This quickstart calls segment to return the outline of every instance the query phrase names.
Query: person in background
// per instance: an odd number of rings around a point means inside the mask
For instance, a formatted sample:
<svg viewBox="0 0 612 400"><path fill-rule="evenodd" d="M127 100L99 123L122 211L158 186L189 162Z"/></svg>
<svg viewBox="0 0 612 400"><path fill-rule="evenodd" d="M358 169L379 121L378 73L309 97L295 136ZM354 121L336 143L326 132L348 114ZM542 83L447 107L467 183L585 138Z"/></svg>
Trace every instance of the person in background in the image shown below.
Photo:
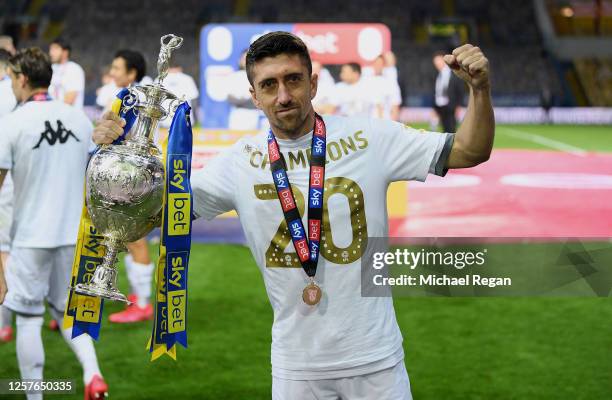
<svg viewBox="0 0 612 400"><path fill-rule="evenodd" d="M16 107L17 103L11 87L11 81L7 71L8 61L11 56L10 52L4 49L0 49L0 116L4 115L12 111Z"/></svg>
<svg viewBox="0 0 612 400"><path fill-rule="evenodd" d="M378 118L389 119L399 121L399 112L401 101L401 95L399 86L397 80L389 76L384 76L384 71L386 67L384 55L380 54L374 61L372 67L373 75L363 78L366 91L371 94L376 93L378 94L372 98L376 98L378 102L373 109L372 117Z"/></svg>
<svg viewBox="0 0 612 400"><path fill-rule="evenodd" d="M93 125L82 110L50 97L47 91L53 75L49 57L40 48L27 48L16 53L9 61L9 71L15 96L20 104L14 111L0 118L0 190L9 169L14 182L14 207L12 220L10 257L5 271L0 272L0 302L16 314L16 352L21 378L42 380L45 356L41 332L46 300L50 314L61 325L67 300L83 198L83 186ZM61 329L62 337L76 356L82 368L85 387L85 400L105 398L108 387L102 376L91 336L83 335L73 339L71 329ZM27 393L28 400L42 399L42 393ZM0 271L5 269L0 262Z"/></svg>
<svg viewBox="0 0 612 400"><path fill-rule="evenodd" d="M434 100L434 109L442 126L444 132L455 132L457 125L457 114L462 104L464 93L464 83L457 77L452 72L450 68L444 60L445 52L436 52L433 57L433 63L438 72L435 83Z"/></svg>
<svg viewBox="0 0 612 400"><path fill-rule="evenodd" d="M13 194L12 181L8 173L3 186L0 190L0 261L5 265L7 265L10 249L10 231L12 216L12 200ZM4 49L0 49L0 117L1 117L13 111L17 103L12 89L10 77L8 73L8 62L11 56L10 52ZM12 312L7 308L0 305L0 343L11 341L13 339L12 316ZM0 135L5 134L1 130Z"/></svg>
<svg viewBox="0 0 612 400"><path fill-rule="evenodd" d="M379 91L373 93L369 93L364 82L361 78L361 67L356 61L342 65L340 75L341 82L337 83L335 87L335 94L334 99L336 107L336 114L346 116L360 116L369 117L376 112L375 108L380 104Z"/></svg>
<svg viewBox="0 0 612 400"><path fill-rule="evenodd" d="M102 86L96 89L96 104L104 110L102 111L106 111L110 110L112 103L116 96L119 91L119 89L116 85L112 76L110 73L110 67L105 67L101 78Z"/></svg>
<svg viewBox="0 0 612 400"><path fill-rule="evenodd" d="M196 108L195 102L199 96L199 92L194 78L183 72L183 68L178 65L171 65L168 71L168 74L164 80L163 83L167 90L174 94L180 99L186 100L192 108L191 118L193 124L193 117L196 113L192 111ZM173 115L170 115L159 123L162 127L169 128L172 121Z"/></svg>
<svg viewBox="0 0 612 400"><path fill-rule="evenodd" d="M317 93L313 101L313 106L316 112L320 114L334 114L336 107L334 103L334 93L335 81L327 69L318 61L312 61L312 73L318 75L318 88Z"/></svg>
<svg viewBox="0 0 612 400"><path fill-rule="evenodd" d="M127 244L128 252L124 259L131 292L128 298L132 303L123 311L109 315L109 321L116 323L130 323L149 320L153 317L153 308L151 302L151 288L153 271L154 267L148 252L148 247L146 237L135 242ZM142 54L136 51L124 49L116 53L111 65L110 74L118 89L125 88L136 83L142 83L146 78L146 62Z"/></svg>
<svg viewBox="0 0 612 400"><path fill-rule="evenodd" d="M231 106L229 117L228 128L234 130L255 130L261 127L260 121L263 114L252 104L249 88L250 86L245 69L246 65L246 51L242 51L239 62L238 69L228 76L226 81L227 89L227 100Z"/></svg>
<svg viewBox="0 0 612 400"><path fill-rule="evenodd" d="M383 53L383 57L385 62L385 66L383 70L383 75L389 78L399 82L400 79L397 67L397 62L395 54L391 51L387 51Z"/></svg>
<svg viewBox="0 0 612 400"><path fill-rule="evenodd" d="M67 104L82 108L84 103L85 79L85 74L83 68L78 64L70 60L71 52L71 47L69 43L62 39L58 38L51 43L49 49L49 55L53 64L53 76L49 90L49 94L55 99L62 101Z"/></svg>

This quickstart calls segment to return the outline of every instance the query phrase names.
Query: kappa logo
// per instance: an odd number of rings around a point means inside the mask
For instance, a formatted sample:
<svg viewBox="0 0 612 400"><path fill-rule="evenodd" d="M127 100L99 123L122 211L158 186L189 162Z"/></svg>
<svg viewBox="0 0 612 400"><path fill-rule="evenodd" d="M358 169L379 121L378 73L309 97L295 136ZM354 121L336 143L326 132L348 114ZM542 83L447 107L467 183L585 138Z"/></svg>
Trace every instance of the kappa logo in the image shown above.
<svg viewBox="0 0 612 400"><path fill-rule="evenodd" d="M37 144L31 149L38 149L45 139L51 147L58 142L62 144L66 143L70 137L73 137L77 142L81 141L76 137L72 131L66 129L61 121L57 119L57 130L54 130L49 121L45 121L45 131L42 132L39 140Z"/></svg>

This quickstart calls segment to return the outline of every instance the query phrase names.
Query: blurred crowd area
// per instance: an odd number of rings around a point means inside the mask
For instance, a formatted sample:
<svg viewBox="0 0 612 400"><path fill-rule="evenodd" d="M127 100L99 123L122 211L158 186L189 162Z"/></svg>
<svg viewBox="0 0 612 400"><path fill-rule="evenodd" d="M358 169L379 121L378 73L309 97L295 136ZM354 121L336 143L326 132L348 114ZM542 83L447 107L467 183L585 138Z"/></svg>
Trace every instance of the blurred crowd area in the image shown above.
<svg viewBox="0 0 612 400"><path fill-rule="evenodd" d="M198 83L199 63L199 31L207 23L312 22L378 22L389 26L392 36L392 49L397 59L396 65L402 106L432 106L437 72L432 65L432 55L439 50L448 51L468 40L479 45L490 60L494 98L498 106L612 106L612 86L610 60L603 59L557 60L546 51L536 18L533 0L447 0L409 1L357 0L346 2L331 2L324 0L296 0L289 2L274 0L201 1L197 0L135 0L127 1L13 0L0 3L0 26L5 34L12 36L20 47L35 45L44 47L60 35L71 43L73 60L83 67L86 79L85 104L94 104L96 91L117 50L121 48L136 49L146 57L149 75L155 77L154 68L159 48L159 37L169 32L186 37L183 47L175 56L176 63ZM584 12L587 1L571 1L559 2L552 0L545 2L556 28L564 35L571 34L566 19L575 17L597 19L602 27L592 33L610 35L609 23L612 13L609 1L590 1L590 4L603 4L603 9L593 8L592 13ZM458 27L454 35L439 38L435 30L446 23ZM336 82L340 80L341 66L328 66L328 71ZM564 7L573 7L580 15L565 16Z"/></svg>

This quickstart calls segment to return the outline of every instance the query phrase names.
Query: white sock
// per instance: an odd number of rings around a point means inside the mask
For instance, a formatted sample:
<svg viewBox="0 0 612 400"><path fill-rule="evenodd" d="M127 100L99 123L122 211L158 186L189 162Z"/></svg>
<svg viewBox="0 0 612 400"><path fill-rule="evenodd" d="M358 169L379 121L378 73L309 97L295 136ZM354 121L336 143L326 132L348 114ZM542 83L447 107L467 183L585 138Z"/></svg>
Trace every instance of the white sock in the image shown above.
<svg viewBox="0 0 612 400"><path fill-rule="evenodd" d="M61 329L62 336L75 354L83 369L83 378L85 385L89 383L95 374L102 376L98 365L97 358L93 342L90 336L84 334L72 339L71 334L72 328L67 329ZM51 308L51 314L57 321L60 327L62 327L63 319L63 315Z"/></svg>
<svg viewBox="0 0 612 400"><path fill-rule="evenodd" d="M16 343L18 363L22 379L42 379L45 357L41 334L41 329L43 322L43 316L29 316L17 315L16 320L17 332ZM42 394L27 394L27 400L42 400Z"/></svg>
<svg viewBox="0 0 612 400"><path fill-rule="evenodd" d="M154 268L153 263L145 264L139 263L134 261L130 254L125 257L126 268L129 282L133 292L137 297L137 304L140 308L147 306L150 302L152 277Z"/></svg>
<svg viewBox="0 0 612 400"><path fill-rule="evenodd" d="M124 257L124 262L125 264L128 281L130 288L130 294L135 293L135 288L133 282L132 283L133 278L131 273L130 273L133 268L133 259L132 255L128 252Z"/></svg>
<svg viewBox="0 0 612 400"><path fill-rule="evenodd" d="M8 307L2 306L0 304L0 329L12 325L12 311L7 308Z"/></svg>

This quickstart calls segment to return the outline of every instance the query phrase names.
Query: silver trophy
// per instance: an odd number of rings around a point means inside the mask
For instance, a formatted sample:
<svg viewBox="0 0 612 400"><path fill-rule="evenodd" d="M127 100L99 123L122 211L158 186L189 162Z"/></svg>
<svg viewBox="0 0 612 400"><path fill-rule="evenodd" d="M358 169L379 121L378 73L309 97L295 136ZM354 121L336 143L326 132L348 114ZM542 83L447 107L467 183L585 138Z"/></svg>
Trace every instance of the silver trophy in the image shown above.
<svg viewBox="0 0 612 400"><path fill-rule="evenodd" d="M86 205L90 218L98 233L103 236L106 252L102 262L96 269L90 282L76 285L75 289L77 293L128 302L127 297L118 290L116 262L118 253L125 250L125 244L135 241L143 237L160 223L165 183L165 175L161 152L152 141L159 121L172 114L182 101L163 87L162 83L168 72L171 52L182 45L183 38L170 34L161 37L161 47L157 64L158 76L153 84L129 87L129 92L123 99L121 107L124 112L134 109L137 116L137 121L123 142L116 145L104 145L89 161L86 176Z"/></svg>

